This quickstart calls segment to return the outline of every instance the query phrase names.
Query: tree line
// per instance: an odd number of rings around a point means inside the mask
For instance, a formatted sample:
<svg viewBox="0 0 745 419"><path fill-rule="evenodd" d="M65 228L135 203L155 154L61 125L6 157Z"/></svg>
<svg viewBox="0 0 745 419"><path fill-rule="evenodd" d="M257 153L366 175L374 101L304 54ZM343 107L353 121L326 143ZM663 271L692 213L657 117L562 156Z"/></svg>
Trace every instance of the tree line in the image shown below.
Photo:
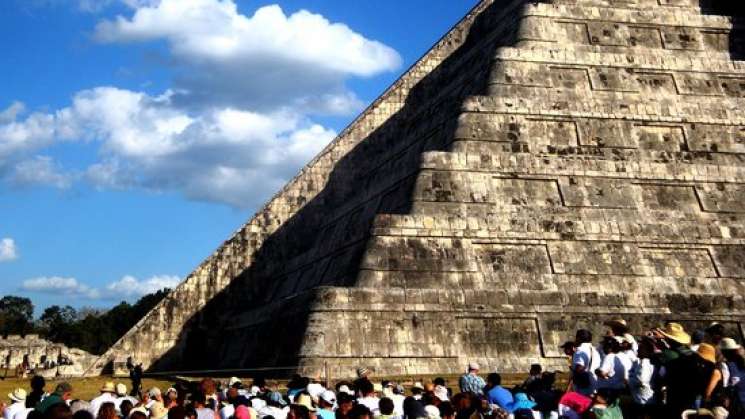
<svg viewBox="0 0 745 419"><path fill-rule="evenodd" d="M36 320L34 316L34 305L29 298L15 296L6 296L0 299L0 336L37 334L50 341L63 344L69 347L82 349L96 355L102 354L127 332L170 292L169 288L146 295L133 304L124 301L108 310L86 308L76 309L70 306L48 306Z"/></svg>

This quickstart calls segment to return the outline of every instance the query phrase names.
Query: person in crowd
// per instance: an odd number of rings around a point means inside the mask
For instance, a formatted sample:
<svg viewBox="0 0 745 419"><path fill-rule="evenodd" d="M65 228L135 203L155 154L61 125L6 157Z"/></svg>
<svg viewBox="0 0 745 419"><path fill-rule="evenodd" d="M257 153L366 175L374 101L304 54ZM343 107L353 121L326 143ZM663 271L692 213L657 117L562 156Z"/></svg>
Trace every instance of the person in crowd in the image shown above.
<svg viewBox="0 0 745 419"><path fill-rule="evenodd" d="M649 337L643 337L639 343L637 358L634 362L629 373L628 385L633 404L631 411L635 417L643 418L648 417L654 417L656 402L653 384L653 380L655 376L656 368L652 362L655 352L655 342Z"/></svg>
<svg viewBox="0 0 745 419"><path fill-rule="evenodd" d="M619 405L618 397L618 393L609 388L600 388L594 395L592 401L592 405L589 409L587 417L590 419L623 419L623 414Z"/></svg>
<svg viewBox="0 0 745 419"><path fill-rule="evenodd" d="M404 419L416 419L425 418L428 416L426 412L422 403L412 397L407 397L404 402Z"/></svg>
<svg viewBox="0 0 745 419"><path fill-rule="evenodd" d="M612 391L619 392L625 388L628 374L627 365L622 359L620 343L618 336L605 336L602 342L602 348L605 355L602 360L600 366L595 372L597 379L597 388L608 389Z"/></svg>
<svg viewBox="0 0 745 419"><path fill-rule="evenodd" d="M722 324L715 322L708 326L705 330L705 341L715 347L719 346L721 342L726 336L725 328Z"/></svg>
<svg viewBox="0 0 745 419"><path fill-rule="evenodd" d="M472 362L468 364L466 373L460 378L459 383L460 391L464 393L472 393L478 395L484 395L483 391L486 384L484 380L478 375L480 367L478 363Z"/></svg>
<svg viewBox="0 0 745 419"><path fill-rule="evenodd" d="M95 419L91 414L89 410L89 406L86 406L85 408L77 410L75 409L71 406L71 410L73 413L72 419ZM122 415L120 416L122 419L126 419L129 417L129 413L127 416Z"/></svg>
<svg viewBox="0 0 745 419"><path fill-rule="evenodd" d="M543 370L541 364L531 364L528 377L525 379L520 387L525 392L531 385L534 382L541 379L542 374Z"/></svg>
<svg viewBox="0 0 745 419"><path fill-rule="evenodd" d="M120 417L123 418L128 418L130 413L134 407L134 404L129 400L122 400L119 406Z"/></svg>
<svg viewBox="0 0 745 419"><path fill-rule="evenodd" d="M46 381L42 376L36 375L30 380L31 392L27 395L26 402L26 407L32 409L36 407L39 402L47 395L45 391Z"/></svg>
<svg viewBox="0 0 745 419"><path fill-rule="evenodd" d="M192 395L192 404L197 414L197 419L217 419L218 414L217 416L214 410L207 407L207 399L204 393L198 392Z"/></svg>
<svg viewBox="0 0 745 419"><path fill-rule="evenodd" d="M129 395L127 389L126 385L122 383L117 383L115 387L116 399L116 404L117 411L121 412L121 404L125 401L127 401L133 406L139 403L137 399Z"/></svg>
<svg viewBox="0 0 745 419"><path fill-rule="evenodd" d="M632 334L629 333L630 329L627 323L624 319L617 318L605 322L604 325L608 327L609 329L606 335L609 336L613 336L624 339L630 345L630 349L635 353L638 351L638 346L636 341Z"/></svg>
<svg viewBox="0 0 745 419"><path fill-rule="evenodd" d="M7 406L0 405L0 409L2 409L2 414L4 419L26 419L28 409L26 406L27 391L21 388L17 388L8 394L11 404Z"/></svg>
<svg viewBox="0 0 745 419"><path fill-rule="evenodd" d="M165 407L169 409L173 408L179 404L179 394L177 389L173 387L167 388L166 394L163 400Z"/></svg>
<svg viewBox="0 0 745 419"><path fill-rule="evenodd" d="M440 404L438 408L440 412L440 418L443 419L455 419L455 415L456 413L453 404L449 401L444 401L444 402Z"/></svg>
<svg viewBox="0 0 745 419"><path fill-rule="evenodd" d="M572 358L571 375L571 380L573 385L574 391L587 396L592 395L596 388L597 377L595 373L601 364L601 357L597 350L592 343L592 334L589 330L583 329L579 329L575 336L575 351Z"/></svg>
<svg viewBox="0 0 745 419"><path fill-rule="evenodd" d="M374 415L378 414L379 410L379 403L380 399L375 395L374 386L372 382L365 378L358 379L357 387L358 386L357 390L359 397L357 400L357 404L365 405Z"/></svg>
<svg viewBox="0 0 745 419"><path fill-rule="evenodd" d="M336 419L347 419L354 405L355 400L353 396L347 393L341 392L337 396L337 402Z"/></svg>
<svg viewBox="0 0 745 419"><path fill-rule="evenodd" d="M48 407L43 415L42 419L72 419L72 413L70 407L65 403L57 403Z"/></svg>
<svg viewBox="0 0 745 419"><path fill-rule="evenodd" d="M393 400L387 397L380 398L379 409L379 413L375 418L382 419L398 419L394 412L394 404Z"/></svg>
<svg viewBox="0 0 745 419"><path fill-rule="evenodd" d="M67 404L68 401L72 399L73 388L68 382L62 382L56 386L55 391L47 396L36 405L35 410L43 416L49 408L58 404Z"/></svg>
<svg viewBox="0 0 745 419"><path fill-rule="evenodd" d="M513 402L513 396L511 392L501 386L502 379L499 373L491 373L487 375L487 383L484 389L486 393L487 400L490 405L496 406L511 413L512 412L509 407Z"/></svg>
<svg viewBox="0 0 745 419"><path fill-rule="evenodd" d="M745 416L745 380L745 357L743 353L743 347L731 338L723 338L720 343L720 348L727 363L730 374L729 380L725 385L729 390L732 405L735 410Z"/></svg>
<svg viewBox="0 0 745 419"><path fill-rule="evenodd" d="M373 413L365 406L361 404L356 404L349 413L348 418L351 419L373 419Z"/></svg>
<svg viewBox="0 0 745 419"><path fill-rule="evenodd" d="M144 373L142 364L135 364L133 358L129 357L127 360L127 366L129 373L131 384L131 391L130 396L135 397L139 397L141 392L142 378Z"/></svg>
<svg viewBox="0 0 745 419"><path fill-rule="evenodd" d="M544 417L548 418L552 412L558 411L558 402L562 394L553 388L556 381L556 374L552 372L543 372L540 379L532 382L526 390L531 399L536 402L535 410L541 413Z"/></svg>
<svg viewBox="0 0 745 419"><path fill-rule="evenodd" d="M267 416L271 416L275 419L285 419L288 411L287 403L284 399L281 393L274 391L268 393L266 400L266 406L258 411L258 415L263 418Z"/></svg>
<svg viewBox="0 0 745 419"><path fill-rule="evenodd" d="M96 419L118 419L118 415L116 411L115 403L112 400L107 402L101 403L97 411L97 414L95 415Z"/></svg>
<svg viewBox="0 0 745 419"><path fill-rule="evenodd" d="M721 390L724 386L722 373L720 369L716 367L717 361L717 353L716 349L713 345L706 343L700 343L697 353L699 358L698 366L705 388L702 399L705 405L709 405L716 391Z"/></svg>
<svg viewBox="0 0 745 419"><path fill-rule="evenodd" d="M315 412L319 419L335 419L334 409L336 405L336 396L334 392L329 390L326 390L319 396L318 401L318 410Z"/></svg>
<svg viewBox="0 0 745 419"><path fill-rule="evenodd" d="M118 400L116 393L116 388L114 383L109 381L102 386L100 390L100 395L91 401L90 410L91 414L95 417L97 417L100 409L104 403L112 403L116 407Z"/></svg>
<svg viewBox="0 0 745 419"><path fill-rule="evenodd" d="M422 383L420 382L416 382L412 385L411 389L412 397L416 400L421 400L424 392L424 387Z"/></svg>

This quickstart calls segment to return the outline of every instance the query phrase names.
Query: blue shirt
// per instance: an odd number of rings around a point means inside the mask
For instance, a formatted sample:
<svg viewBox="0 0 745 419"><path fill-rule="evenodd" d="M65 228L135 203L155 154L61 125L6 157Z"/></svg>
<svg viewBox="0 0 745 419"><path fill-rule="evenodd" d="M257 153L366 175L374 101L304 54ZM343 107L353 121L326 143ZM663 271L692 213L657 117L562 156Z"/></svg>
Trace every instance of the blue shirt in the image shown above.
<svg viewBox="0 0 745 419"><path fill-rule="evenodd" d="M476 375L468 373L470 374L466 374L460 378L459 385L462 392L471 392L477 395L483 395L483 389L486 385L483 379Z"/></svg>
<svg viewBox="0 0 745 419"><path fill-rule="evenodd" d="M514 400L511 392L501 386L497 386L488 391L487 395L488 403L496 405L505 410L509 413L513 413L510 408Z"/></svg>
<svg viewBox="0 0 745 419"><path fill-rule="evenodd" d="M335 419L335 414L333 411L325 409L318 409L316 413L319 418L322 419Z"/></svg>

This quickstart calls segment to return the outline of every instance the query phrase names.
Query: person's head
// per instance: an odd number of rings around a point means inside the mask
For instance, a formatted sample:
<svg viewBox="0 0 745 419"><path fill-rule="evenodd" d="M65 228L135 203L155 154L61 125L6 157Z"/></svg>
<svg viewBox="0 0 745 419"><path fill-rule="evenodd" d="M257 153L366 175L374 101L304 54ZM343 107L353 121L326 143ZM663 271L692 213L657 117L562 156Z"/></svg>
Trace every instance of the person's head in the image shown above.
<svg viewBox="0 0 745 419"><path fill-rule="evenodd" d="M72 413L70 407L65 403L57 403L46 410L43 416L43 419L72 419Z"/></svg>
<svg viewBox="0 0 745 419"><path fill-rule="evenodd" d="M571 357L574 355L576 348L575 342L573 341L568 341L561 345L560 347L565 355Z"/></svg>
<svg viewBox="0 0 745 419"><path fill-rule="evenodd" d="M231 404L235 402L239 395L239 389L235 387L230 387L227 391L227 399Z"/></svg>
<svg viewBox="0 0 745 419"><path fill-rule="evenodd" d="M479 364L475 362L470 362L468 365L467 369L469 373L476 374L479 372L480 368Z"/></svg>
<svg viewBox="0 0 745 419"><path fill-rule="evenodd" d="M593 399L594 404L613 404L617 398L617 393L610 389L604 388L599 390L594 394Z"/></svg>
<svg viewBox="0 0 745 419"><path fill-rule="evenodd" d="M466 393L459 393L452 398L452 402L457 412L458 411L462 411L467 410L471 408L471 397Z"/></svg>
<svg viewBox="0 0 745 419"><path fill-rule="evenodd" d="M575 344L578 346L585 343L591 343L593 338L592 334L589 330L585 329L580 329L576 331L575 340Z"/></svg>
<svg viewBox="0 0 745 419"><path fill-rule="evenodd" d="M306 406L294 404L291 405L287 414L287 419L310 419L311 415L309 410Z"/></svg>
<svg viewBox="0 0 745 419"><path fill-rule="evenodd" d="M168 419L186 419L187 415L187 413L185 408L181 406L176 406L172 408L171 408L168 413Z"/></svg>
<svg viewBox="0 0 745 419"><path fill-rule="evenodd" d="M337 398L334 392L329 390L327 390L319 395L318 400L318 405L323 409L331 409L336 403Z"/></svg>
<svg viewBox="0 0 745 419"><path fill-rule="evenodd" d="M373 419L373 415L370 409L366 406L361 404L356 404L348 414L349 419Z"/></svg>
<svg viewBox="0 0 745 419"><path fill-rule="evenodd" d="M487 375L487 384L488 384L492 387L500 386L502 381L501 375L497 373L491 373Z"/></svg>
<svg viewBox="0 0 745 419"><path fill-rule="evenodd" d="M126 400L122 400L120 404L120 408L121 416L126 418L134 407L132 401L128 400L124 399Z"/></svg>
<svg viewBox="0 0 745 419"><path fill-rule="evenodd" d="M606 336L602 341L602 345L603 351L607 354L620 352L620 348L621 349L619 340L615 337L611 336Z"/></svg>
<svg viewBox="0 0 745 419"><path fill-rule="evenodd" d="M264 377L258 377L253 380L253 386L257 387L263 391L266 387L266 381Z"/></svg>
<svg viewBox="0 0 745 419"><path fill-rule="evenodd" d="M438 377L433 380L433 384L437 386L446 386L446 381L445 379L441 377Z"/></svg>
<svg viewBox="0 0 745 419"><path fill-rule="evenodd" d="M421 403L412 397L407 397L404 401L403 405L404 415L407 419L414 419L427 417L424 407Z"/></svg>
<svg viewBox="0 0 745 419"><path fill-rule="evenodd" d="M705 331L706 335L706 340L713 345L718 345L722 340L725 336L725 329L723 325L719 323L713 323L708 327L707 327Z"/></svg>
<svg viewBox="0 0 745 419"><path fill-rule="evenodd" d="M186 407L185 408L186 419L195 419L199 416L198 415L195 408L191 405Z"/></svg>
<svg viewBox="0 0 745 419"><path fill-rule="evenodd" d="M541 387L545 390L552 390L554 385L556 381L556 373L546 371L541 374L540 383L541 383Z"/></svg>
<svg viewBox="0 0 745 419"><path fill-rule="evenodd" d="M117 419L118 416L116 410L114 403L107 402L102 404L97 415L97 419Z"/></svg>
<svg viewBox="0 0 745 419"><path fill-rule="evenodd" d="M216 382L212 379L211 378L207 378L202 380L199 384L199 388L204 395L212 395L216 393L217 386Z"/></svg>
<svg viewBox="0 0 745 419"><path fill-rule="evenodd" d="M440 413L440 417L443 419L454 419L455 417L455 413L456 413L452 403L448 401L444 401L438 406Z"/></svg>
<svg viewBox="0 0 745 419"><path fill-rule="evenodd" d="M352 396L346 393L338 393L337 400L337 411L341 412L344 415L348 415L354 405L354 400Z"/></svg>
<svg viewBox="0 0 745 419"><path fill-rule="evenodd" d="M638 343L638 349L637 354L639 358L650 358L654 355L656 348L655 341L653 338L645 336Z"/></svg>
<svg viewBox="0 0 745 419"><path fill-rule="evenodd" d="M153 400L161 402L163 401L162 393L160 389L156 387L152 387L148 392L148 393L150 400Z"/></svg>
<svg viewBox="0 0 745 419"><path fill-rule="evenodd" d="M30 386L33 392L43 392L44 389L46 385L46 382L43 376L36 375L31 378L30 382Z"/></svg>
<svg viewBox="0 0 745 419"><path fill-rule="evenodd" d="M542 366L539 364L532 364L530 368L529 374L532 376L540 376L542 372Z"/></svg>
<svg viewBox="0 0 745 419"><path fill-rule="evenodd" d="M371 396L374 392L374 386L372 382L366 379L361 379L357 384L357 389L362 396L364 397Z"/></svg>
<svg viewBox="0 0 745 419"><path fill-rule="evenodd" d="M86 409L82 409L77 411L73 414L72 419L95 419L90 411ZM123 418L128 418L128 413L126 416L123 412L122 415Z"/></svg>
<svg viewBox="0 0 745 419"><path fill-rule="evenodd" d="M68 383L66 382L62 382L56 386L55 393L56 394L66 401L72 399L72 394L73 390L72 386Z"/></svg>
<svg viewBox="0 0 745 419"><path fill-rule="evenodd" d="M385 397L380 399L379 404L379 409L381 414L386 415L392 415L394 410L394 404L392 399Z"/></svg>
<svg viewBox="0 0 745 419"><path fill-rule="evenodd" d="M146 413L142 411L137 410L130 413L129 419L148 419L148 417ZM192 419L196 419L196 412L194 412L194 416Z"/></svg>
<svg viewBox="0 0 745 419"><path fill-rule="evenodd" d="M195 408L201 408L205 407L206 403L206 397L204 393L200 392L196 392L196 393L192 395L192 402Z"/></svg>
<svg viewBox="0 0 745 419"><path fill-rule="evenodd" d="M424 386L419 382L415 382L413 386L411 388L411 392L412 394L417 396L422 394L424 391Z"/></svg>

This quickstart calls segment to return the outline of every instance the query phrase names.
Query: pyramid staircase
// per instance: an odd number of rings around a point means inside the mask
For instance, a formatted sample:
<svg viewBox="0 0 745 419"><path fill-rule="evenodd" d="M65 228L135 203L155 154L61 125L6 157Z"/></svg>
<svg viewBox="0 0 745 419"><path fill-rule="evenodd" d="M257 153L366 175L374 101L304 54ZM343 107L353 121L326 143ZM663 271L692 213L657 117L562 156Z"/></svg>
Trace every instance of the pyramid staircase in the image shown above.
<svg viewBox="0 0 745 419"><path fill-rule="evenodd" d="M738 61L742 19L705 13L716 9L697 0L556 0L543 2L486 0L482 2L395 84L159 306L99 360L92 372L99 371L116 356L132 354L154 370L229 369L288 366L310 374L326 371L336 377L349 375L359 364L370 366L379 374L455 373L473 359L491 370L522 371L535 361L557 369L565 364L558 346L582 326L602 334L602 320L622 316L638 331L671 319L692 328L717 321L742 338L745 302L745 62Z"/></svg>

